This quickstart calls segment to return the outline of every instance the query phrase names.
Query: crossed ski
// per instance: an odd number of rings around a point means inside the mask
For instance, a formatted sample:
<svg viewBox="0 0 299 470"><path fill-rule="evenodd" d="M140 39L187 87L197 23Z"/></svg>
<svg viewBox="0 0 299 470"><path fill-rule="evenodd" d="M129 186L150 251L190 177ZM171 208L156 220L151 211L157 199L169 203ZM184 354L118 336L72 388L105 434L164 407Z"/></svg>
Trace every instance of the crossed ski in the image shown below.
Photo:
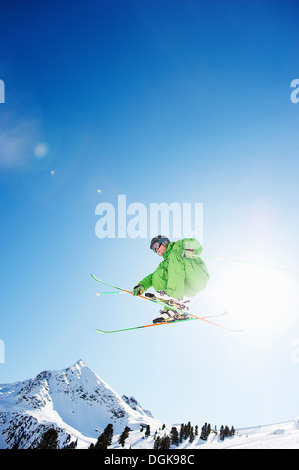
<svg viewBox="0 0 299 470"><path fill-rule="evenodd" d="M179 320L170 321L170 322L153 323L146 325L142 325L129 328L120 329L116 330L102 330L96 329L96 332L105 334L106 333L112 333L131 330L136 329L145 328L155 326L169 325L170 324L193 320L201 320L211 324L218 327L225 329L229 331L238 332L243 331L229 328L214 322L207 319L210 318L221 316L227 313L227 311L217 315L212 315L208 316L200 317L189 312L188 313L181 311L186 314L191 318L186 318ZM100 283L116 289L129 294L133 295L133 292L124 289L113 285L103 281L99 279L95 276L91 274L94 280ZM137 296L144 299L155 303L161 305L165 308L165 302L150 298L142 295ZM180 310L180 309L167 305L168 309L176 311Z"/></svg>

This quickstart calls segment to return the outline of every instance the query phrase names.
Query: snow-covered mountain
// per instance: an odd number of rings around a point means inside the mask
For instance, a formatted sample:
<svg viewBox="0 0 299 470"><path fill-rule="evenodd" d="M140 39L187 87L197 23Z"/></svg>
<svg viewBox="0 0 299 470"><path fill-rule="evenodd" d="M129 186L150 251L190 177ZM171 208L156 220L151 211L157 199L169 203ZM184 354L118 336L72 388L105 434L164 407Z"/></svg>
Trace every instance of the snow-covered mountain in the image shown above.
<svg viewBox="0 0 299 470"><path fill-rule="evenodd" d="M114 434L120 434L126 425L131 429L140 431L141 426L150 425L152 429L161 427L163 423L153 418L149 411L144 411L134 397L129 398L125 396L122 398L115 392L80 359L73 366L57 371L45 371L38 374L35 378L11 384L0 384L0 448L11 448L16 445L20 448L26 448L37 445L43 433L52 426L58 431L60 448L64 447L77 440L77 447L88 447L91 442L95 442L108 423L113 423Z"/></svg>
<svg viewBox="0 0 299 470"><path fill-rule="evenodd" d="M118 439L125 426L131 428L125 447L153 449L155 435L162 437L169 434L172 426L154 418L148 410L144 410L134 397L120 396L114 391L81 360L72 366L62 370L41 372L35 378L11 384L0 384L0 448L11 448L15 446L22 448L36 447L44 433L50 428L55 428L58 433L58 447L62 448L75 444L76 448L88 448L91 443L95 443L98 437L109 423L113 424L114 437L110 448L121 448ZM299 448L299 417L296 420L284 423L237 430L234 436L221 441L213 431L205 442L200 438L200 434L195 436L192 444L187 438L178 447L191 449L220 448ZM144 430L148 424L150 428L150 436L146 436ZM176 425L179 432L180 425ZM204 423L198 423L200 427Z"/></svg>

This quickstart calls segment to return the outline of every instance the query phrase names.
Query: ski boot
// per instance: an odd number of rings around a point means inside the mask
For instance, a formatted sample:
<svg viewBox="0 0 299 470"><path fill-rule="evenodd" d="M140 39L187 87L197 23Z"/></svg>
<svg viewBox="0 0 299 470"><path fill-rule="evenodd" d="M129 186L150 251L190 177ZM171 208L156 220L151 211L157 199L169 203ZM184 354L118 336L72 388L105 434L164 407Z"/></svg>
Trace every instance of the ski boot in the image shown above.
<svg viewBox="0 0 299 470"><path fill-rule="evenodd" d="M191 317L187 314L183 312L173 310L163 309L164 310L160 310L160 316L154 319L152 323L160 323L176 321L186 319Z"/></svg>
<svg viewBox="0 0 299 470"><path fill-rule="evenodd" d="M145 296L153 300L161 301L172 307L174 307L180 310L188 311L189 307L185 304L189 302L189 300L184 302L181 300L175 299L169 296L164 290L160 290L155 293L156 294L150 293L145 293Z"/></svg>

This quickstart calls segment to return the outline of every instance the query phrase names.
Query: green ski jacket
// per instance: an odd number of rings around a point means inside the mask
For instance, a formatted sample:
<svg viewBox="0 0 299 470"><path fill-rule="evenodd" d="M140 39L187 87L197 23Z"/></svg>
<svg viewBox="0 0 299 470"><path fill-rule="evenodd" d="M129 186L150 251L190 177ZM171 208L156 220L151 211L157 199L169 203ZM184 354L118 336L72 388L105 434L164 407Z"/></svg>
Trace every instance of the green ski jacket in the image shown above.
<svg viewBox="0 0 299 470"><path fill-rule="evenodd" d="M145 291L152 287L157 291L164 290L168 295L177 299L183 299L184 296L190 297L195 295L200 291L204 289L209 279L209 275L205 264L200 257L192 258L183 258L182 253L187 249L193 249L196 255L202 254L202 246L195 238L186 238L175 242L171 242L162 256L164 260L160 263L155 271L144 278L138 283L144 286Z"/></svg>

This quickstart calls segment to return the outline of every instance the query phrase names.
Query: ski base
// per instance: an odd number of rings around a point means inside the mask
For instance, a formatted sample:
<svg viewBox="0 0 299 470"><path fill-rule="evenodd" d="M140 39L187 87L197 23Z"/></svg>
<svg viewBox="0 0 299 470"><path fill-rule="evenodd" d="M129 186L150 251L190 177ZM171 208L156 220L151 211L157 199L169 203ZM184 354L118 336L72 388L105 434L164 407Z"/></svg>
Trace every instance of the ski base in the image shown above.
<svg viewBox="0 0 299 470"><path fill-rule="evenodd" d="M150 323L152 324L138 326L120 329L114 330L103 330L97 329L95 330L97 333L104 334L114 333L132 330L145 328L157 326L168 325L182 322L187 321L197 320L197 318L195 318L189 317L191 318L187 318L179 320L168 321L156 323Z"/></svg>

